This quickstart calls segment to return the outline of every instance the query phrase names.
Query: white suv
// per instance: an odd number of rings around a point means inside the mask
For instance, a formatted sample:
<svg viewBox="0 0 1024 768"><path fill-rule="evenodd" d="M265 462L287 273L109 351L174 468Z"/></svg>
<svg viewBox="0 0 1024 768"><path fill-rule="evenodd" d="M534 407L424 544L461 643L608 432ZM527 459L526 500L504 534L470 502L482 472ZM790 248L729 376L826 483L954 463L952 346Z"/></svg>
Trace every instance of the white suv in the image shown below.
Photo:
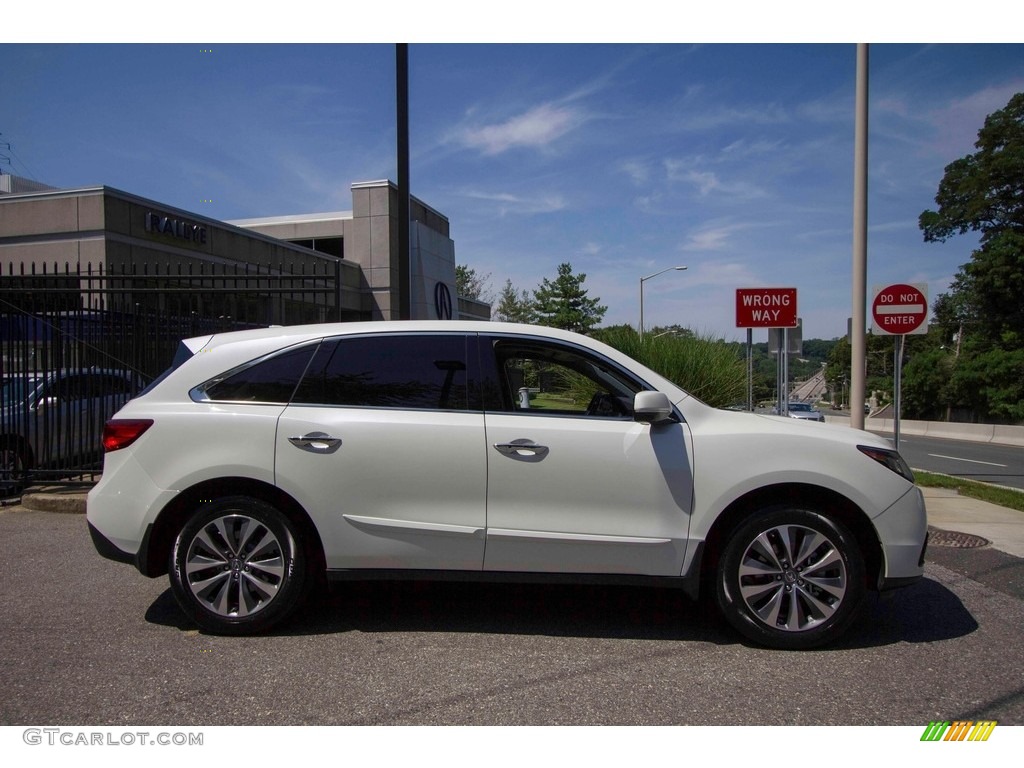
<svg viewBox="0 0 1024 768"><path fill-rule="evenodd" d="M909 468L888 442L865 432L711 408L618 351L586 337L547 328L492 323L382 322L261 329L186 340L175 366L106 425L103 480L89 493L88 520L95 545L103 556L133 564L148 577L169 573L172 590L186 613L206 631L236 635L267 630L293 612L315 580L457 575L477 579L537 578L678 585L693 595L707 586L727 620L751 640L773 647L804 648L832 641L850 624L867 590L898 586L921 578L926 537L925 508Z"/></svg>

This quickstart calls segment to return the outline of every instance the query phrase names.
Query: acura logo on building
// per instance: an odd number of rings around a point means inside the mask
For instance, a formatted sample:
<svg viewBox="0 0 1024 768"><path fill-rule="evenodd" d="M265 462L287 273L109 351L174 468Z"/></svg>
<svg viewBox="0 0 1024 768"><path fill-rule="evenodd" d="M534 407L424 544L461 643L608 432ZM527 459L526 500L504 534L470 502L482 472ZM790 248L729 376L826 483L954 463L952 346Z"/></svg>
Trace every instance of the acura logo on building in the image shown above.
<svg viewBox="0 0 1024 768"><path fill-rule="evenodd" d="M434 294L435 308L438 319L448 320L452 319L452 298L448 287L444 282L439 282L435 285Z"/></svg>

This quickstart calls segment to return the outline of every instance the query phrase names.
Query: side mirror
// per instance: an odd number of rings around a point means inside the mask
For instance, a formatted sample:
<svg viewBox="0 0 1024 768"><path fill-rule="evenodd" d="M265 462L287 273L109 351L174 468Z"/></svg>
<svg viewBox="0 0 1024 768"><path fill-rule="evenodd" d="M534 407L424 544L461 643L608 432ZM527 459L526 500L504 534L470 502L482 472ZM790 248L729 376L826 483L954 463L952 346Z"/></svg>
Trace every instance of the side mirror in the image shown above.
<svg viewBox="0 0 1024 768"><path fill-rule="evenodd" d="M667 395L661 392L651 391L641 391L635 395L633 411L635 421L643 423L657 424L670 420L673 414L673 407Z"/></svg>

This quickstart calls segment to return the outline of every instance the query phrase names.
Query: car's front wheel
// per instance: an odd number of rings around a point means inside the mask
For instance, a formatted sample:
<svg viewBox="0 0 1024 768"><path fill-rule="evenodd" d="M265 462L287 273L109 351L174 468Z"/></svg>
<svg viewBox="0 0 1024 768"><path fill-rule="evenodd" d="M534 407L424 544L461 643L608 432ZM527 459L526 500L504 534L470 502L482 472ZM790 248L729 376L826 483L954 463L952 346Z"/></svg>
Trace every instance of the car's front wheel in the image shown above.
<svg viewBox="0 0 1024 768"><path fill-rule="evenodd" d="M272 505L255 498L236 496L212 500L199 507L178 533L171 552L170 577L172 591L185 613L203 629L213 633L238 635L263 632L287 617L301 603L306 583L306 564L294 524Z"/></svg>
<svg viewBox="0 0 1024 768"><path fill-rule="evenodd" d="M831 642L841 635L859 611L865 592L863 557L854 537L841 523L813 510L780 506L756 514L734 531L725 544L716 575L716 598L724 618L746 637L765 646L787 649L809 648Z"/></svg>

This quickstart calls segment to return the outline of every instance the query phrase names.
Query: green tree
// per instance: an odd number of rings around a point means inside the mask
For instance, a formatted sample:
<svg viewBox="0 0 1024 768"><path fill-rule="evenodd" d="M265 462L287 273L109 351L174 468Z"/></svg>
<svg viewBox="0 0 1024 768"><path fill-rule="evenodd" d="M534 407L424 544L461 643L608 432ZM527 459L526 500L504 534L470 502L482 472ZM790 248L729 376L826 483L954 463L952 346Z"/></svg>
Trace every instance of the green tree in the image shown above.
<svg viewBox="0 0 1024 768"><path fill-rule="evenodd" d="M465 265L456 265L456 288L458 296L489 303L494 299L489 289L490 273L482 276L478 274L476 270Z"/></svg>
<svg viewBox="0 0 1024 768"><path fill-rule="evenodd" d="M941 347L931 347L908 355L902 370L901 405L901 416L905 418L936 421L946 419L949 402L950 381L952 372L953 356Z"/></svg>
<svg viewBox="0 0 1024 768"><path fill-rule="evenodd" d="M865 387L867 396L878 393L883 402L890 402L893 388L893 372L894 342L892 336L868 334L866 338L867 356ZM835 343L829 355L825 372L826 382L835 395L836 400L842 399L843 388L848 387L851 377L851 346L847 337L842 337ZM861 407L862 404L846 403L852 408Z"/></svg>
<svg viewBox="0 0 1024 768"><path fill-rule="evenodd" d="M494 319L503 322L522 323L531 324L535 322L535 315L533 307L533 302L528 291L524 290L520 291L513 286L511 279L507 279L498 299L494 312Z"/></svg>
<svg viewBox="0 0 1024 768"><path fill-rule="evenodd" d="M962 265L952 284L950 292L939 296L934 305L935 318L945 345L955 345L950 386L947 392L951 406L971 408L975 418L1002 421L1024 419L1024 396L1021 391L1021 357L1024 344L1024 198L1024 93L1017 93L1003 109L988 116L975 144L976 152L947 165L936 196L937 209L923 211L918 221L926 242L940 242L970 232L979 233L979 242L968 263Z"/></svg>
<svg viewBox="0 0 1024 768"><path fill-rule="evenodd" d="M584 273L574 274L570 263L559 264L557 277L553 281L545 278L533 293L533 306L538 324L586 334L599 324L608 308L599 304L599 299L589 297L587 289L583 287L586 277Z"/></svg>

